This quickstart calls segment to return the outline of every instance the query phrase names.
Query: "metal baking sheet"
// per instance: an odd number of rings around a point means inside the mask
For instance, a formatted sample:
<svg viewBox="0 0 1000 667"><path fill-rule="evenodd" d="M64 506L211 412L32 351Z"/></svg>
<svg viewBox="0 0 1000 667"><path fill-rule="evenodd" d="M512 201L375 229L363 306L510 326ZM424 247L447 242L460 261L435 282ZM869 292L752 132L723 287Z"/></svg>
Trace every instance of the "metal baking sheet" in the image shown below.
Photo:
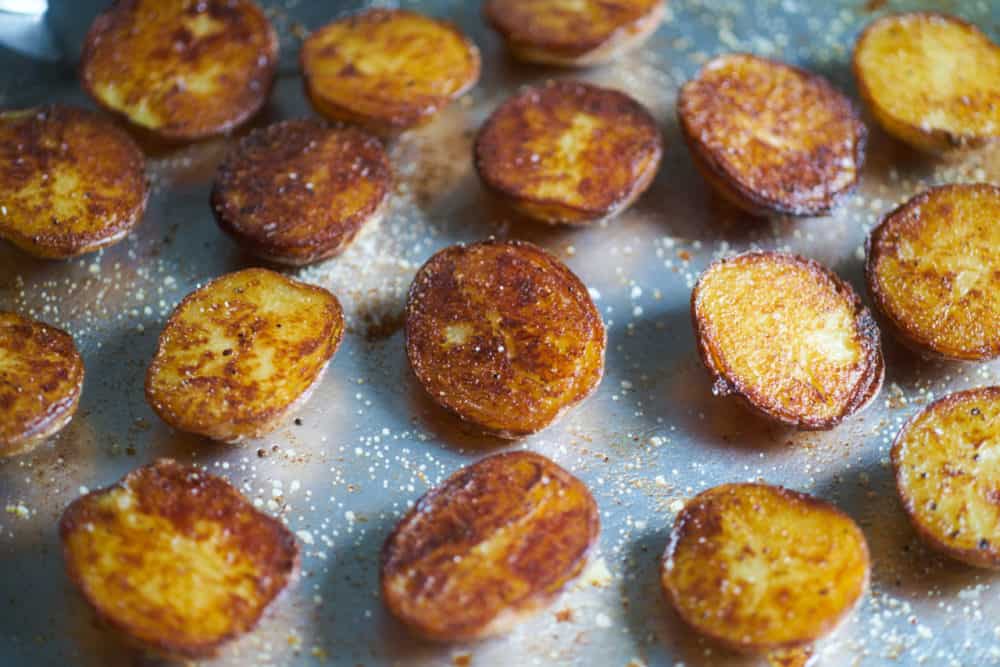
<svg viewBox="0 0 1000 667"><path fill-rule="evenodd" d="M150 156L153 192L146 218L127 242L70 262L38 261L0 246L0 305L63 327L74 335L86 361L87 377L78 415L64 432L32 454L0 462L0 665L108 666L153 664L99 629L64 575L55 524L63 508L83 491L109 484L139 465L167 455L228 477L265 510L279 516L298 534L304 551L303 577L255 632L224 650L218 665L720 665L753 663L717 649L681 626L658 592L657 560L680 502L708 486L727 481L761 479L820 495L843 507L863 525L875 560L871 590L853 619L820 648L820 665L1000 665L1000 579L928 553L909 528L895 497L887 459L889 444L902 422L929 400L951 390L1000 381L1000 365L922 362L886 339L888 381L874 406L829 433L801 433L762 423L728 400L714 398L695 353L687 303L694 279L713 258L754 247L792 250L821 260L861 289L862 239L884 211L933 182L1000 179L1000 159L988 154L946 163L921 157L891 141L872 124L869 154L859 192L831 218L755 221L717 202L697 175L680 138L673 109L677 89L712 54L739 49L776 56L821 72L856 97L848 61L854 38L865 23L887 11L924 7L956 12L997 37L1000 5L986 1L921 3L850 0L670 0L667 20L645 48L610 66L576 73L514 64L481 20L478 2L431 0L404 5L460 23L483 51L481 84L429 126L395 141L390 148L399 181L390 214L339 258L292 274L334 290L346 307L350 331L321 387L293 422L266 438L239 447L216 444L172 431L156 418L143 400L143 376L165 317L185 294L214 276L256 263L216 229L207 202L212 174L230 139L218 139ZM591 288L610 331L606 376L597 394L551 429L514 444L479 438L429 403L406 368L400 329L403 297L417 266L442 246L492 236L530 239L560 256ZM603 525L599 558L577 586L508 637L470 645L441 646L416 642L382 610L377 591L377 555L384 537L411 502L460 466L495 451L516 446L544 453L585 479L600 503ZM470 165L471 136L490 110L521 85L571 75L627 91L649 107L661 124L668 150L652 189L621 218L586 229L540 227L511 218L485 196ZM46 25L55 53L28 56L0 47L0 106L19 107L54 101L92 106L78 88L74 66L82 34L102 1L52 0ZM301 35L361 4L280 0L266 4L282 35L282 70L271 101L255 125L310 114L295 64Z"/></svg>

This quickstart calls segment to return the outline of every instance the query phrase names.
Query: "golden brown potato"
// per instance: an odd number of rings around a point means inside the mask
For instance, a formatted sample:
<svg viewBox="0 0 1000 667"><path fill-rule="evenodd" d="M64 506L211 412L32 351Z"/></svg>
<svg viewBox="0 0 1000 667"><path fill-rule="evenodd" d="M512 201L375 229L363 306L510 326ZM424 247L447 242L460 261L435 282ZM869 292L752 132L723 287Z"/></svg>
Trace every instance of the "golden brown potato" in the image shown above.
<svg viewBox="0 0 1000 667"><path fill-rule="evenodd" d="M119 0L96 18L88 33L82 55L81 78L83 86L99 105L159 137L171 141L195 140L226 131L244 122L264 105L272 85L278 57L278 37L261 10L251 0Z"/></svg>
<svg viewBox="0 0 1000 667"><path fill-rule="evenodd" d="M487 187L504 201L527 216L549 223L586 223L618 213L628 207L650 184L657 170L663 150L661 135L655 121L639 103L621 92L573 81L556 81L540 87L527 88L500 106L481 128L475 143L475 162L478 173Z"/></svg>
<svg viewBox="0 0 1000 667"><path fill-rule="evenodd" d="M517 58L526 62L567 66L590 66L608 62L642 44L659 26L665 13L665 0L488 0L484 6L484 13L488 22L504 39L512 54Z"/></svg>
<svg viewBox="0 0 1000 667"><path fill-rule="evenodd" d="M222 276L187 296L172 313L160 337L156 353L146 375L146 399L162 419L175 428L229 443L259 437L277 428L289 413L309 397L339 345L344 326L341 306L335 296L322 288L305 284L265 269L247 269Z"/></svg>
<svg viewBox="0 0 1000 667"><path fill-rule="evenodd" d="M84 364L71 336L62 330L13 313L0 311L0 456L10 456L26 452L61 430L71 419L77 408L84 378Z"/></svg>
<svg viewBox="0 0 1000 667"><path fill-rule="evenodd" d="M316 120L291 120L253 131L231 150L218 170L212 194L212 206L219 226L255 255L279 263L297 265L313 263L340 253L355 237L365 223L375 223L384 211L392 184L391 166L379 140L362 131L347 127L329 127Z"/></svg>
<svg viewBox="0 0 1000 667"><path fill-rule="evenodd" d="M955 17L934 13L911 13L885 16L870 24L859 38L854 51L853 66L861 95L879 124L891 135L921 150L936 152L981 146L1000 137L1000 48L975 26Z"/></svg>
<svg viewBox="0 0 1000 667"><path fill-rule="evenodd" d="M955 558L975 566L1000 570L1000 385L957 392L937 400L911 419L898 434L892 449L892 459L899 493L904 507L918 533L931 546Z"/></svg>
<svg viewBox="0 0 1000 667"><path fill-rule="evenodd" d="M682 87L677 106L682 133L699 170L722 197L754 215L778 214L801 216L826 214L857 185L868 133L852 103L823 77L783 63L747 54L727 54L709 61L697 76Z"/></svg>
<svg viewBox="0 0 1000 667"><path fill-rule="evenodd" d="M440 405L492 435L512 439L535 432L554 422L562 413L594 392L603 374L606 337L603 322L584 285L567 267L542 249L522 241L489 241L468 245L453 246L436 253L418 272L411 286L406 307L406 350L412 370L430 397Z"/></svg>
<svg viewBox="0 0 1000 667"><path fill-rule="evenodd" d="M270 603L293 579L298 565L298 547L291 532L278 521L256 510L229 482L198 469L164 459L131 472L116 485L81 496L66 509L59 524L67 573L99 618L135 645L172 658L212 657L220 645L253 629Z"/></svg>
<svg viewBox="0 0 1000 667"><path fill-rule="evenodd" d="M372 9L331 23L312 33L304 43L301 54L301 65L309 98L317 111L330 119L356 123L380 134L393 134L428 122L440 109L475 85L480 73L480 57L477 47L452 25L406 10Z"/></svg>
<svg viewBox="0 0 1000 667"><path fill-rule="evenodd" d="M144 157L137 145L127 134L97 114L73 107L51 105L27 110L0 112L0 236L33 255L49 258L66 258L93 251L121 240L142 219L148 196Z"/></svg>
<svg viewBox="0 0 1000 667"><path fill-rule="evenodd" d="M692 294L692 315L700 356L714 378L713 393L719 395L735 394L769 418L803 429L829 429L870 403L880 390L885 373L879 333L872 316L848 284L817 262L802 257L774 252L753 252L713 263L700 278Z"/></svg>
<svg viewBox="0 0 1000 667"><path fill-rule="evenodd" d="M854 521L829 503L808 495L775 486L748 483L719 485L694 497L677 516L662 562L661 581L665 593L683 620L695 629L734 650L751 653L777 651L806 646L833 631L855 606L865 591L869 576L869 555L864 535Z"/></svg>
<svg viewBox="0 0 1000 667"><path fill-rule="evenodd" d="M866 272L869 289L876 305L904 341L918 350L957 360L985 360L1000 356L1000 231L1000 188L986 184L941 186L921 193L888 214L868 238Z"/></svg>
<svg viewBox="0 0 1000 667"><path fill-rule="evenodd" d="M437 641L466 641L501 634L531 614L548 605L564 586L581 572L599 535L599 510L585 484L547 458L531 452L521 451L490 456L453 474L444 483L423 496L397 526L383 546L381 574L382 599L391 613L421 636Z"/></svg>

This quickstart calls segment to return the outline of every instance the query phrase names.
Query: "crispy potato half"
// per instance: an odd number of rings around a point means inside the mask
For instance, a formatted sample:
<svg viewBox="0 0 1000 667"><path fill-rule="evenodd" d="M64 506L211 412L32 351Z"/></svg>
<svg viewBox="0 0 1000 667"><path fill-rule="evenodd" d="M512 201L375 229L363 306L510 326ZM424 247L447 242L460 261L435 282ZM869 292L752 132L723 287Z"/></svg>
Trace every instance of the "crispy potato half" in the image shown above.
<svg viewBox="0 0 1000 667"><path fill-rule="evenodd" d="M1000 257L997 253L1000 243L1000 188L986 183L939 186L921 193L888 214L872 232L867 243L866 277L870 292L877 307L904 342L921 351L954 360L986 360L1000 356Z"/></svg>
<svg viewBox="0 0 1000 667"><path fill-rule="evenodd" d="M745 483L716 486L694 497L677 516L662 560L661 585L680 617L694 629L734 650L749 653L779 651L808 645L833 631L857 604L866 589L869 577L869 554L864 535L852 519L827 502L802 493L770 485Z"/></svg>
<svg viewBox="0 0 1000 667"><path fill-rule="evenodd" d="M301 52L301 65L309 98L318 112L332 120L352 122L378 133L391 135L428 122L439 110L474 86L480 74L480 56L477 47L451 24L405 10L372 9L331 23L313 32L305 42Z"/></svg>
<svg viewBox="0 0 1000 667"><path fill-rule="evenodd" d="M258 437L276 429L289 413L309 397L340 343L344 326L341 306L335 296L323 288L305 284L266 269L247 269L222 276L187 296L174 311L160 336L156 353L147 372L145 390L148 403L172 427L228 443Z"/></svg>
<svg viewBox="0 0 1000 667"><path fill-rule="evenodd" d="M453 474L442 484L424 495L401 521L387 539L382 550L381 585L383 602L390 612L419 635L436 641L467 641L500 634L547 605L584 567L590 552L598 539L600 527L598 507L585 484L546 457L525 450L490 456Z"/></svg>
<svg viewBox="0 0 1000 667"><path fill-rule="evenodd" d="M854 50L853 67L862 97L881 126L894 137L921 150L938 153L954 149L975 148L1000 138L1000 47L975 26L955 17L936 13L908 13L884 16L870 24L860 36Z"/></svg>
<svg viewBox="0 0 1000 667"><path fill-rule="evenodd" d="M290 120L252 131L233 148L219 167L212 194L212 206L219 226L249 251L270 261L293 265L310 264L338 254L353 240L364 225L376 222L385 210L392 184L392 172L386 152L378 139L358 129L346 127L329 127L317 120Z"/></svg>
<svg viewBox="0 0 1000 667"><path fill-rule="evenodd" d="M541 248L526 242L492 240L465 246L453 246L436 253L418 272L411 286L405 312L406 351L412 370L432 400L490 435L513 439L539 430L554 422L562 413L594 392L603 375L606 334L601 318L583 283L561 262Z"/></svg>
<svg viewBox="0 0 1000 667"><path fill-rule="evenodd" d="M66 258L97 250L121 240L142 218L148 197L144 156L134 141L111 122L92 112L68 106L51 105L27 110L0 112L0 236L28 253L45 258Z"/></svg>
<svg viewBox="0 0 1000 667"><path fill-rule="evenodd" d="M81 393L84 376L83 362L71 336L60 329L13 313L0 311L0 456L11 456L29 451L67 425L76 411Z"/></svg>
<svg viewBox="0 0 1000 667"><path fill-rule="evenodd" d="M83 495L66 508L59 525L67 573L99 618L136 646L173 658L210 658L222 644L254 629L268 605L290 584L297 571L299 552L294 536L281 522L258 511L226 480L166 458L133 471L113 486Z"/></svg>
<svg viewBox="0 0 1000 667"><path fill-rule="evenodd" d="M777 61L748 54L737 53L719 56L706 64L697 76L681 88L677 106L680 126L695 163L707 182L726 200L752 214L762 216L775 213L799 217L826 214L856 186L864 159L867 131L851 101L819 75Z"/></svg>
<svg viewBox="0 0 1000 667"><path fill-rule="evenodd" d="M700 356L714 378L713 393L717 395L737 394L754 409L776 421L804 429L828 429L869 404L881 388L885 373L879 331L871 315L849 285L819 263L799 256L773 252L753 252L715 262L701 276L692 294L692 316Z"/></svg>
<svg viewBox="0 0 1000 667"><path fill-rule="evenodd" d="M658 168L663 151L661 134L654 119L642 105L624 93L576 81L556 81L539 87L527 88L504 103L493 113L480 130L475 141L475 165L484 184L502 200L525 215L543 222L581 224L615 215L628 207L650 184Z"/></svg>
<svg viewBox="0 0 1000 667"><path fill-rule="evenodd" d="M170 141L195 140L225 132L247 120L263 106L270 91L276 69L279 45L277 35L261 10L251 0L118 0L94 20L86 39L81 60L81 78L84 88L99 105L158 137Z"/></svg>
<svg viewBox="0 0 1000 667"><path fill-rule="evenodd" d="M484 6L484 14L488 22L504 39L511 53L519 60L533 63L581 67L606 63L638 47L656 31L665 14L665 0L488 0Z"/></svg>

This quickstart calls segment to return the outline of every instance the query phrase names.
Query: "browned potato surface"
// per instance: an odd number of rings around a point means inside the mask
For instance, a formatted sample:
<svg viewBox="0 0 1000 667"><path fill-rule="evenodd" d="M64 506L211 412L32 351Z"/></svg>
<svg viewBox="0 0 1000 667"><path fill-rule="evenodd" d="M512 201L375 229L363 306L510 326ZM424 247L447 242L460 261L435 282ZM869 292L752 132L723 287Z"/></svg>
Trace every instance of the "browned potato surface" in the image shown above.
<svg viewBox="0 0 1000 667"><path fill-rule="evenodd" d="M896 475L897 487L904 507L917 531L928 544L951 556L974 566L1000 569L1000 385L957 392L937 400L912 418L899 433L892 448L892 460Z"/></svg>
<svg viewBox="0 0 1000 667"><path fill-rule="evenodd" d="M527 88L501 105L481 128L475 143L475 163L479 174L486 186L506 202L528 216L548 223L585 223L613 215L627 208L649 185L657 170L663 150L661 134L654 119L639 103L623 93L576 81L556 81L540 87Z"/></svg>
<svg viewBox="0 0 1000 667"><path fill-rule="evenodd" d="M714 377L713 393L719 395L738 394L752 407L772 419L804 429L829 429L870 402L880 390L885 373L879 332L871 315L848 284L817 262L794 255L771 252L754 252L715 262L703 273L692 294L692 315L701 359Z"/></svg>
<svg viewBox="0 0 1000 667"><path fill-rule="evenodd" d="M410 288L406 309L406 349L412 370L432 400L494 436L514 438L536 432L556 420L567 409L594 392L603 374L606 337L602 320L584 285L569 269L546 251L524 241L488 241L465 246L453 246L436 253L418 272Z"/></svg>
<svg viewBox="0 0 1000 667"><path fill-rule="evenodd" d="M856 186L863 161L867 132L850 100L819 75L769 59L746 54L726 54L709 61L695 78L682 87L678 102L679 123L696 165L709 183L728 201L755 215L780 214L802 216L826 214Z"/></svg>
<svg viewBox="0 0 1000 667"><path fill-rule="evenodd" d="M676 518L662 562L661 583L671 603L684 621L700 632L738 652L780 651L805 646L830 633L861 599L869 578L869 555L864 535L854 521L829 503L796 491L762 484L726 484L709 489L690 500Z"/></svg>
<svg viewBox="0 0 1000 667"><path fill-rule="evenodd" d="M227 131L249 118L264 105L272 84L278 57L278 38L262 11L251 0L118 0L95 19L86 38L81 65L82 85L98 104L160 138L173 141L195 140Z"/></svg>
<svg viewBox="0 0 1000 667"><path fill-rule="evenodd" d="M379 140L358 129L346 127L329 127L316 120L291 120L253 131L232 150L219 168L212 193L212 205L219 225L249 251L270 261L295 265L309 264L338 254L351 242L366 223L375 222L383 213L392 185L391 166Z"/></svg>
<svg viewBox="0 0 1000 667"><path fill-rule="evenodd" d="M247 269L222 276L187 296L175 309L160 336L157 350L146 376L146 400L167 423L177 429L228 442L259 437L275 429L295 407L306 400L339 346L344 327L341 307L336 297L325 289L299 282L265 269Z"/></svg>
<svg viewBox="0 0 1000 667"><path fill-rule="evenodd" d="M48 258L65 258L96 250L121 240L142 219L148 196L143 154L131 138L111 122L92 112L67 106L51 105L24 110L0 112L0 236L33 255Z"/></svg>
<svg viewBox="0 0 1000 667"><path fill-rule="evenodd" d="M599 511L586 485L551 460L531 452L520 451L491 456L460 470L421 498L386 540L382 553L381 586L383 600L389 611L422 637L442 641L466 641L503 633L527 616L546 606L583 568L599 533Z"/></svg>
<svg viewBox="0 0 1000 667"><path fill-rule="evenodd" d="M174 658L212 657L220 645L253 629L270 603L293 579L298 565L298 547L291 532L278 521L258 511L227 481L196 468L163 459L134 471L113 486L81 496L65 510L59 526L68 575L101 620L137 646Z"/></svg>

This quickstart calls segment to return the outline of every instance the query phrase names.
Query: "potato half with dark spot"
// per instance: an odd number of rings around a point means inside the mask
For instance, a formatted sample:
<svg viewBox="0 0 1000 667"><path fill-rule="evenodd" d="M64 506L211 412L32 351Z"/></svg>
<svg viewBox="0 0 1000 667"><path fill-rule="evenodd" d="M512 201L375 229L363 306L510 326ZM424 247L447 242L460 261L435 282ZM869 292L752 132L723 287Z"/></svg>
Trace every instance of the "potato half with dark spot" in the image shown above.
<svg viewBox="0 0 1000 667"><path fill-rule="evenodd" d="M381 134L394 134L428 122L439 110L474 86L480 74L479 50L453 25L405 10L372 9L333 22L313 32L305 42L301 54L301 65L309 98L317 111L330 119L355 123Z"/></svg>
<svg viewBox="0 0 1000 667"><path fill-rule="evenodd" d="M58 328L9 312L0 312L0 457L16 455L30 450L65 427L76 411L81 393L84 376L83 362L71 336Z"/></svg>
<svg viewBox="0 0 1000 667"><path fill-rule="evenodd" d="M146 399L162 419L175 428L229 443L259 437L277 428L289 413L306 400L323 375L340 342L344 325L341 306L335 296L323 288L305 284L266 269L247 269L222 276L187 296L174 311L160 336L156 353L146 375Z"/></svg>
<svg viewBox="0 0 1000 667"><path fill-rule="evenodd" d="M131 138L111 122L92 112L72 107L52 105L28 110L0 112L0 236L33 255L49 258L66 258L93 251L121 240L142 219L148 196L144 156Z"/></svg>
<svg viewBox="0 0 1000 667"><path fill-rule="evenodd" d="M853 66L861 95L879 124L891 135L919 149L932 152L979 147L1000 138L1000 47L975 26L955 17L934 13L910 13L885 16L870 24L858 39L853 56Z"/></svg>
<svg viewBox="0 0 1000 667"><path fill-rule="evenodd" d="M868 238L866 272L869 289L876 305L904 341L918 350L954 360L987 360L1000 355L1000 188L986 184L940 186L921 193L886 215Z"/></svg>
<svg viewBox="0 0 1000 667"><path fill-rule="evenodd" d="M972 565L1000 570L1000 385L957 392L935 401L908 421L896 438L892 450L892 460L901 501L916 530L929 545L957 559Z"/></svg>
<svg viewBox="0 0 1000 667"><path fill-rule="evenodd" d="M656 31L665 14L665 0L488 0L484 6L484 13L488 22L504 39L512 55L525 62L566 66L590 66L606 63L638 47Z"/></svg>
<svg viewBox="0 0 1000 667"><path fill-rule="evenodd" d="M703 273L692 294L692 315L700 356L714 378L713 393L719 395L737 394L753 408L776 421L804 429L829 429L870 403L880 390L885 373L879 331L872 317L850 286L817 262L794 255L771 252L753 252L715 262Z"/></svg>
<svg viewBox="0 0 1000 667"><path fill-rule="evenodd" d="M854 521L831 504L802 493L763 484L726 484L709 489L690 500L676 518L662 562L661 581L665 593L683 620L696 630L734 650L751 653L786 650L806 646L833 631L860 601L869 580L869 555L864 535Z"/></svg>
<svg viewBox="0 0 1000 667"><path fill-rule="evenodd" d="M544 250L526 242L493 240L465 246L453 246L436 253L418 272L410 288L406 309L405 331L407 356L417 379L435 402L490 434L513 439L542 429L595 390L603 374L606 336L602 320L584 285L566 266Z"/></svg>
<svg viewBox="0 0 1000 667"><path fill-rule="evenodd" d="M59 524L67 573L99 618L136 646L173 658L202 658L214 655L220 645L253 629L270 603L292 581L298 566L298 547L291 532L278 521L256 510L228 481L192 467L163 459L129 473L116 485L84 495L68 506Z"/></svg>
<svg viewBox="0 0 1000 667"><path fill-rule="evenodd" d="M81 61L81 79L84 87L98 104L158 137L172 141L194 140L225 132L247 120L263 106L270 91L276 68L279 48L277 35L261 10L251 0L119 0L94 20L86 39Z"/></svg>
<svg viewBox="0 0 1000 667"><path fill-rule="evenodd" d="M642 105L623 93L576 81L556 81L540 87L527 88L501 105L483 125L475 141L475 164L481 179L490 190L504 201L527 216L548 223L585 223L615 215L628 207L650 184L657 170L663 150L661 135L655 121Z"/></svg>
<svg viewBox="0 0 1000 667"><path fill-rule="evenodd" d="M392 614L422 637L440 641L466 641L500 634L547 605L583 568L600 532L598 508L585 484L550 460L535 453L521 451L491 456L456 472L443 483L423 496L397 526L382 549L381 586L383 601Z"/></svg>
<svg viewBox="0 0 1000 667"><path fill-rule="evenodd" d="M383 147L378 139L360 130L347 127L330 127L316 120L291 120L253 131L232 149L218 170L212 194L212 206L219 226L251 252L270 261L294 265L313 263L340 253L355 237L365 224L376 222L384 211L392 184L391 168Z"/></svg>
<svg viewBox="0 0 1000 667"><path fill-rule="evenodd" d="M682 87L677 105L681 130L699 171L724 199L755 215L779 214L801 216L826 214L857 185L868 133L851 101L819 75L773 60L746 54L727 54L709 61L695 78Z"/></svg>

